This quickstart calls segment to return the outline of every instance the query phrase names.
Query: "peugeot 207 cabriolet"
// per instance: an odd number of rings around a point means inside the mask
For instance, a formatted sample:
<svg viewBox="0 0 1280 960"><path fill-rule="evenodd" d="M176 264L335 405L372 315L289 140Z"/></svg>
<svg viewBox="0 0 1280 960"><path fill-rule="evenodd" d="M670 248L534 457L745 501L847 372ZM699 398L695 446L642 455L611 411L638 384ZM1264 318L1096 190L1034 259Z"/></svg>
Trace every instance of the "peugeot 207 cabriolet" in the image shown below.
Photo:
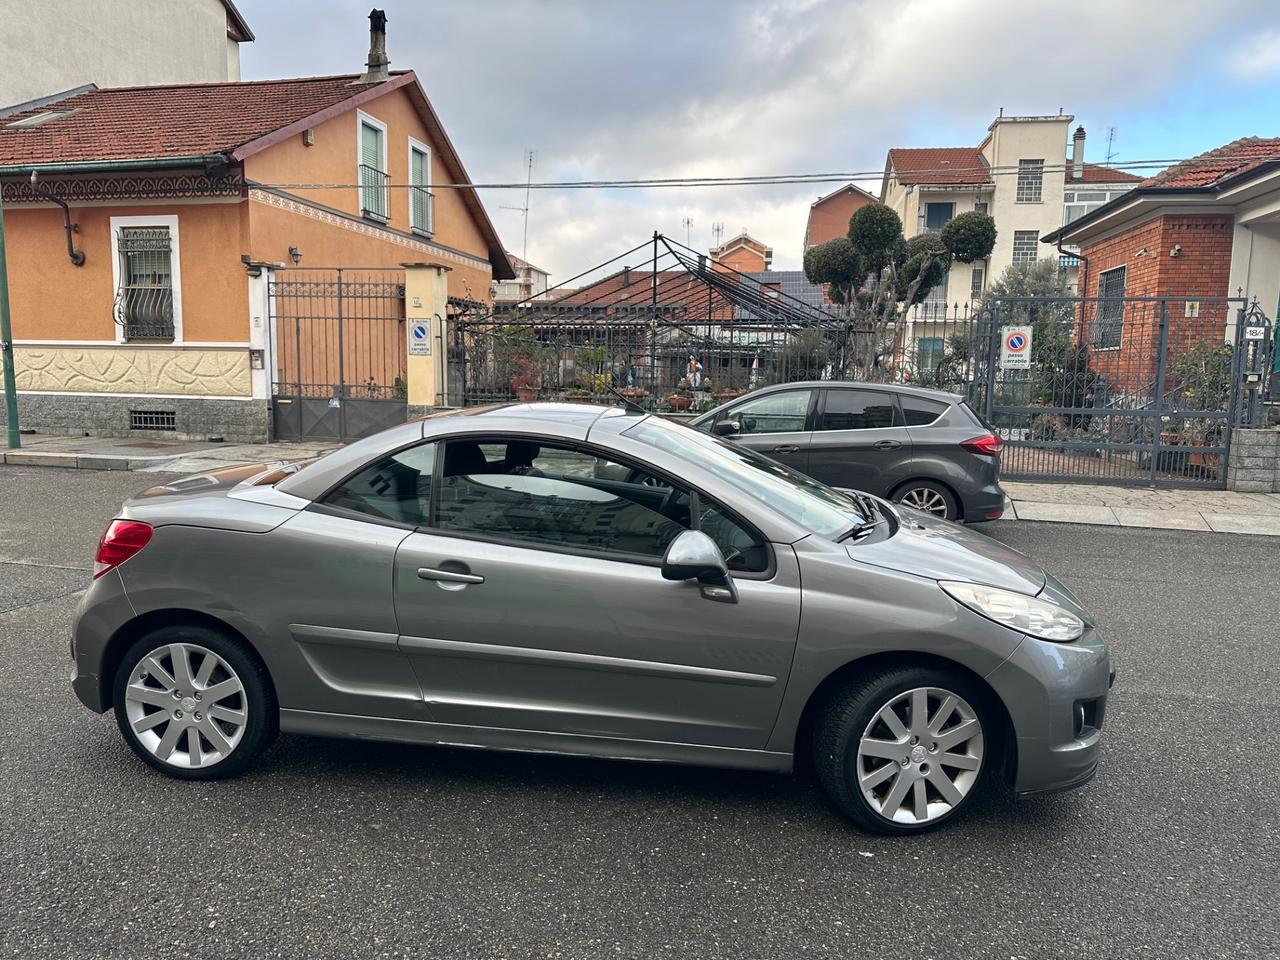
<svg viewBox="0 0 1280 960"><path fill-rule="evenodd" d="M863 493L832 489L758 453L690 427L625 409L534 403L443 414L393 428L306 464L223 470L154 487L126 503L99 542L94 577L73 626L74 691L94 712L113 710L122 736L142 761L176 778L207 779L240 773L279 731L786 771L806 755L836 805L863 828L894 833L919 832L951 819L985 787L1005 783L1017 794L1070 789L1093 777L1112 672L1106 647L1081 603L1036 564L981 534Z"/></svg>

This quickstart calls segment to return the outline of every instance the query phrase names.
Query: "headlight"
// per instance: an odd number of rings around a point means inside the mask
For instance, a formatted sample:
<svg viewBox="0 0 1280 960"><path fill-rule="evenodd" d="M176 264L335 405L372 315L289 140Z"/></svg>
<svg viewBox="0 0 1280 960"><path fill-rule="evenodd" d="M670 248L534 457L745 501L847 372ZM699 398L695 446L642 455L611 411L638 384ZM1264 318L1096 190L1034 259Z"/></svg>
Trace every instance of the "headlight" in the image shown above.
<svg viewBox="0 0 1280 960"><path fill-rule="evenodd" d="M939 581L939 585L954 599L986 618L1023 633L1050 641L1067 642L1080 638L1085 628L1081 619L1060 606L1023 594L984 585L952 581Z"/></svg>

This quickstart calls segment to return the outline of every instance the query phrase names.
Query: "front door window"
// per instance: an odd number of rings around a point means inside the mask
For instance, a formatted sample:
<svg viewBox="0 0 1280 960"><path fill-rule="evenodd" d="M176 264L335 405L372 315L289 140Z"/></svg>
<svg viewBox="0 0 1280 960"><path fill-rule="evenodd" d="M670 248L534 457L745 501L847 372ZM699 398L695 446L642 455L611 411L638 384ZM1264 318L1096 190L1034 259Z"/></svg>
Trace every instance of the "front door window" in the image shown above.
<svg viewBox="0 0 1280 960"><path fill-rule="evenodd" d="M741 434L782 433L802 432L805 428L812 390L794 390L771 394L750 400L733 410L726 413L725 417L738 421L741 425Z"/></svg>

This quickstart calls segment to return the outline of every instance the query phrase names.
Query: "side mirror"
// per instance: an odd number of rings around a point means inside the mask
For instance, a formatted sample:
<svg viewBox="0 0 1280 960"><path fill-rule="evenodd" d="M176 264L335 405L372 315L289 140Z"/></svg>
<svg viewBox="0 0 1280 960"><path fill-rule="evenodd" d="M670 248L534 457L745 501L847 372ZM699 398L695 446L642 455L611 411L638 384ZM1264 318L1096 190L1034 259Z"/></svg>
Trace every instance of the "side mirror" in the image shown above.
<svg viewBox="0 0 1280 960"><path fill-rule="evenodd" d="M740 433L742 428L741 423L736 420L729 419L717 421L712 427L712 431L715 435L722 436L732 436Z"/></svg>
<svg viewBox="0 0 1280 960"><path fill-rule="evenodd" d="M704 598L723 602L737 602L737 594L723 556L714 541L702 531L687 530L678 535L669 546L663 560L661 570L663 578L674 581L698 580Z"/></svg>

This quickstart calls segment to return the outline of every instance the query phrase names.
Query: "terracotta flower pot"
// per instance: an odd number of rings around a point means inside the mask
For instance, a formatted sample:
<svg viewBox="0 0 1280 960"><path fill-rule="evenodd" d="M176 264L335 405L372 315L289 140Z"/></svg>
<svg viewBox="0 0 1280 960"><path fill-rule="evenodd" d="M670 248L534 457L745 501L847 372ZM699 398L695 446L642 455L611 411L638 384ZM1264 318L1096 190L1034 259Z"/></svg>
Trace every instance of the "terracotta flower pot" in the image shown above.
<svg viewBox="0 0 1280 960"><path fill-rule="evenodd" d="M673 394L667 397L667 403L670 409L681 411L690 409L693 404L693 397L679 394Z"/></svg>
<svg viewBox="0 0 1280 960"><path fill-rule="evenodd" d="M728 388L716 391L712 394L718 405L726 403L745 394L746 390L735 388Z"/></svg>
<svg viewBox="0 0 1280 960"><path fill-rule="evenodd" d="M520 386L515 388L516 394L520 402L531 402L537 399L539 391L537 387L531 386Z"/></svg>

